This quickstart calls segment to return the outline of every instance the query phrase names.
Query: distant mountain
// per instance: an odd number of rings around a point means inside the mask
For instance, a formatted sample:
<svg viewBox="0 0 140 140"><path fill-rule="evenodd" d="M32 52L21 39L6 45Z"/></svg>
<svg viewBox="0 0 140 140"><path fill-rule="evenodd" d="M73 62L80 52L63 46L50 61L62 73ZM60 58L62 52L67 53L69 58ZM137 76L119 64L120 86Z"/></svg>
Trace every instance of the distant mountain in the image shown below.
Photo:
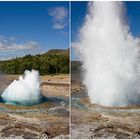
<svg viewBox="0 0 140 140"><path fill-rule="evenodd" d="M43 55L58 54L69 54L69 49L63 50L65 49L51 49L49 50L45 53Z"/></svg>
<svg viewBox="0 0 140 140"><path fill-rule="evenodd" d="M32 69L39 70L39 71L41 75L48 74L54 74L65 73L69 73L69 49L64 50L58 49L52 49L43 54L31 55L30 54L23 57L18 57L14 59L8 60L0 61L0 73L15 74L22 74L26 69L30 70Z"/></svg>

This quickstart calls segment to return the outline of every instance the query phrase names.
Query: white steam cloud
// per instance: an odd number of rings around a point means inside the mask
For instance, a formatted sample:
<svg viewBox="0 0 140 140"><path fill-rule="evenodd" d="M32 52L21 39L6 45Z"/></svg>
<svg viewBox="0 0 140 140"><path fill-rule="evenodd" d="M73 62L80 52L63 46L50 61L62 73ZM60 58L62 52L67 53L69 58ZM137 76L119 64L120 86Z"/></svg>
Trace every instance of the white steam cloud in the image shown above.
<svg viewBox="0 0 140 140"><path fill-rule="evenodd" d="M33 70L31 71L25 70L27 71L25 71L23 76L19 76L19 80L14 80L4 91L1 96L4 101L8 104L17 104L28 105L28 104L30 105L39 103L41 98L40 89L40 82L39 75L38 71Z"/></svg>
<svg viewBox="0 0 140 140"><path fill-rule="evenodd" d="M84 79L84 83L87 87L89 96L91 100L91 102L96 103L103 105L116 106L123 106L132 104L136 104L140 103L140 53L139 55L140 49L140 38L134 38L129 30L129 28L126 24L124 18L125 20L124 13L124 6L122 2L90 2L88 6L89 12L86 17L85 22L79 33L79 41L72 44L80 56L81 59L84 63L85 75Z"/></svg>

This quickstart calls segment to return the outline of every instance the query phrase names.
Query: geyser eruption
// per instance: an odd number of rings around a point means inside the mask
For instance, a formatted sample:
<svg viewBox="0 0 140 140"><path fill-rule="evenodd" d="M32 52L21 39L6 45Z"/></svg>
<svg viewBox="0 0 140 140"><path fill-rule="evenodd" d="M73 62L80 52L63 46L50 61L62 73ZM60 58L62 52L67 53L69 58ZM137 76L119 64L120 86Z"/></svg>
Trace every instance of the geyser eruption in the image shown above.
<svg viewBox="0 0 140 140"><path fill-rule="evenodd" d="M14 80L4 91L1 96L2 100L6 101L5 102L5 103L10 104L16 104L27 105L31 105L36 104L40 102L42 97L40 93L40 80L38 71L33 70L31 71L25 70L27 71L25 71L23 76L19 76L19 78L18 80Z"/></svg>
<svg viewBox="0 0 140 140"><path fill-rule="evenodd" d="M77 50L81 57L80 57L83 62L83 66L85 70L85 74L84 83L87 87L88 93L92 103L97 103L102 105L115 106L122 106L136 104L140 104L140 54L139 56L140 48L140 38L134 38L131 33L125 21L124 12L124 4L121 2L90 2L88 6L89 10L88 14L86 16L84 24L80 30L79 35L79 40L73 43L74 48Z"/></svg>

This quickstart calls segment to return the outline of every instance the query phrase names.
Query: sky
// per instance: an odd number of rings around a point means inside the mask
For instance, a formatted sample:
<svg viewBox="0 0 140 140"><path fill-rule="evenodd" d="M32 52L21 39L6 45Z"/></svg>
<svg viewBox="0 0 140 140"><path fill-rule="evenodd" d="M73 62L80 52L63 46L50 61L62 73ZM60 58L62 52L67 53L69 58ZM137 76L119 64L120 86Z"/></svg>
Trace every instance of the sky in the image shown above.
<svg viewBox="0 0 140 140"><path fill-rule="evenodd" d="M50 49L65 49L69 47L69 36L68 38L69 30L69 2L0 2L0 60L10 59L28 54L36 54L45 52ZM84 21L84 18L87 12L87 2L82 2L72 2L71 7L71 25L72 41L74 41L78 32ZM126 9L126 13L130 30L135 37L140 37L140 2L134 2L130 1L125 3ZM72 59L77 59L73 52L72 50Z"/></svg>
<svg viewBox="0 0 140 140"><path fill-rule="evenodd" d="M34 54L43 53L50 49L67 49L69 46L69 40L68 36L69 32L69 2L0 2L0 60L10 59L13 58L23 56L27 54Z"/></svg>
<svg viewBox="0 0 140 140"><path fill-rule="evenodd" d="M84 22L84 18L87 12L87 6L88 2L82 2L78 1L80 2L72 2L71 5L71 31L72 29L71 33L72 33L71 39L72 37L72 42L77 39L77 35L79 30L82 26ZM127 1L126 3L125 1L126 15L127 21L130 28L130 30L133 36L138 37L140 37L140 2L136 1L135 2L131 1ZM72 48L72 60L77 59L79 58L74 54L74 50Z"/></svg>

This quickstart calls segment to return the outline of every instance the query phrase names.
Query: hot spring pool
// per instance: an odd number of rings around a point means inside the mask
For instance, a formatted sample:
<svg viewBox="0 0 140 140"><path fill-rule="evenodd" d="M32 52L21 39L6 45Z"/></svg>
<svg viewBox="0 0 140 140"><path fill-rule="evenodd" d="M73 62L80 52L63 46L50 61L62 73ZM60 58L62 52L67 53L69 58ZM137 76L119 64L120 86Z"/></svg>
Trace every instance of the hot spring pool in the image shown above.
<svg viewBox="0 0 140 140"><path fill-rule="evenodd" d="M28 101L30 100L22 102L18 101L20 102L16 101L13 100L12 102L12 100L8 101L4 100L1 96L2 92L0 92L0 103L12 105L19 106L32 106L41 104L46 102L56 104L59 106L63 105L67 105L65 106L69 105L69 100L61 97L56 96L58 97L51 96L47 97L46 97L41 94L41 97L39 101L38 99L38 102L32 100Z"/></svg>
<svg viewBox="0 0 140 140"><path fill-rule="evenodd" d="M11 100L6 100L0 96L0 103L9 104L21 106L30 106L40 104L48 101L51 100L44 96L41 96L39 100L31 100L33 99L29 100L25 100L21 102L21 100L19 101L15 100L17 99L13 100L15 99Z"/></svg>

